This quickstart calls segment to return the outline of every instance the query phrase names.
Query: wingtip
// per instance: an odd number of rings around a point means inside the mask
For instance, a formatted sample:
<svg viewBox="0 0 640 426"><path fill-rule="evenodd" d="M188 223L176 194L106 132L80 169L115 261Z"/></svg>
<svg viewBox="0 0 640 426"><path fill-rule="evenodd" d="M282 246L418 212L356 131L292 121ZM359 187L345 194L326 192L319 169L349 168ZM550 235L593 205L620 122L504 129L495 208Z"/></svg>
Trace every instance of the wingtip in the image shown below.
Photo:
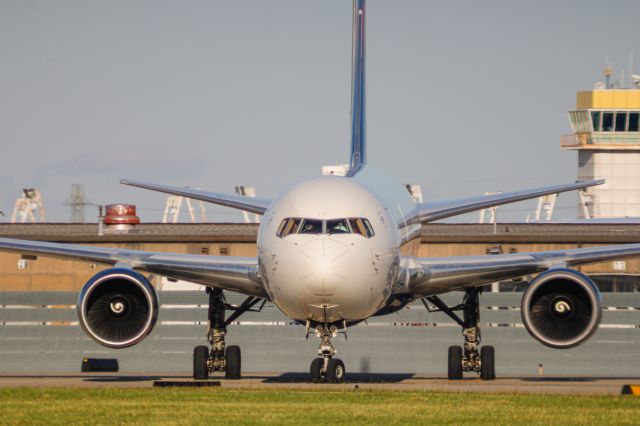
<svg viewBox="0 0 640 426"><path fill-rule="evenodd" d="M595 186L604 184L607 181L604 179L597 179L593 180L577 180L575 183L584 185L588 187L591 186Z"/></svg>
<svg viewBox="0 0 640 426"><path fill-rule="evenodd" d="M127 179L120 179L119 183L124 185L128 185L129 184L129 180Z"/></svg>

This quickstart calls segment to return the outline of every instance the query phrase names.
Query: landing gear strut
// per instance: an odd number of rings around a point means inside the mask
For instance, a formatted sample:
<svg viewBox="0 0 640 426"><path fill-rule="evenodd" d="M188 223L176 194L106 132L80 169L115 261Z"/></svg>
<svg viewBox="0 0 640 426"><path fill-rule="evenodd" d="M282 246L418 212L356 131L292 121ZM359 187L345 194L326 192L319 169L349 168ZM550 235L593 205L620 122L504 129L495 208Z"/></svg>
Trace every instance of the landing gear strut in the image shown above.
<svg viewBox="0 0 640 426"><path fill-rule="evenodd" d="M247 311L260 311L267 300L263 300L261 306L256 310L250 309L262 299L250 296L240 306L234 306L226 303L222 289L206 287L209 298L208 318L209 322L208 340L212 349L205 346L198 346L194 349L193 358L193 377L197 380L206 380L211 372L224 371L226 379L232 379L236 380L241 378L241 354L240 347L233 345L226 347L225 342L225 337L227 333L227 326ZM225 310L235 311L225 320Z"/></svg>
<svg viewBox="0 0 640 426"><path fill-rule="evenodd" d="M338 332L338 328L334 325L325 324L323 325L317 325L315 333L320 340L320 344L318 350L318 356L320 357L313 360L310 367L310 374L312 382L317 383L323 382L334 383L342 383L345 379L345 366L342 360L334 357L336 350L331 342L331 338L337 336Z"/></svg>
<svg viewBox="0 0 640 426"><path fill-rule="evenodd" d="M464 372L475 372L480 374L482 380L495 380L495 351L493 346L484 346L478 350L481 339L479 323L480 319L479 300L480 288L467 288L465 292L463 303L452 308L448 307L438 296L430 296L426 298L439 309L432 310L423 298L423 302L430 312L444 312L461 326L464 339L464 347L456 346L449 347L448 356L448 380L461 380ZM463 310L462 320L454 311Z"/></svg>

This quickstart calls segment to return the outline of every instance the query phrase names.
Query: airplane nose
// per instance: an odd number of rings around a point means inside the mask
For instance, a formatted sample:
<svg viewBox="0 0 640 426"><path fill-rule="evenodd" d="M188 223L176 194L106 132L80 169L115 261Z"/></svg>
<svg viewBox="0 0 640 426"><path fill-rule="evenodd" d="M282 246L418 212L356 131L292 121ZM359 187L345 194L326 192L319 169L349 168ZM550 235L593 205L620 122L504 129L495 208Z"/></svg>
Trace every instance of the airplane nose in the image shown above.
<svg viewBox="0 0 640 426"><path fill-rule="evenodd" d="M301 246L299 250L305 259L307 267L302 269L303 275L301 279L316 296L331 296L338 286L346 284L349 279L348 249L347 245L332 239L318 239L309 242Z"/></svg>

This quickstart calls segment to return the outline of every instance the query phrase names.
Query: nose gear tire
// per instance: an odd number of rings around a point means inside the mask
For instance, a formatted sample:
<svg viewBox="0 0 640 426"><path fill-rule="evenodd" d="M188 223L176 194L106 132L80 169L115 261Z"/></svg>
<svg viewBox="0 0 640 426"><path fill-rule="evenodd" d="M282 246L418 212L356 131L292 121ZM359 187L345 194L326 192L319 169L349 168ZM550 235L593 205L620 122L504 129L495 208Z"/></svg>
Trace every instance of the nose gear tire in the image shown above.
<svg viewBox="0 0 640 426"><path fill-rule="evenodd" d="M327 382L332 383L340 383L344 382L345 378L345 368L344 364L341 359L333 358L328 360L326 375Z"/></svg>
<svg viewBox="0 0 640 426"><path fill-rule="evenodd" d="M310 368L310 376L311 380L313 383L317 383L321 382L323 378L322 375L322 370L324 362L324 359L320 358L317 358L312 361Z"/></svg>

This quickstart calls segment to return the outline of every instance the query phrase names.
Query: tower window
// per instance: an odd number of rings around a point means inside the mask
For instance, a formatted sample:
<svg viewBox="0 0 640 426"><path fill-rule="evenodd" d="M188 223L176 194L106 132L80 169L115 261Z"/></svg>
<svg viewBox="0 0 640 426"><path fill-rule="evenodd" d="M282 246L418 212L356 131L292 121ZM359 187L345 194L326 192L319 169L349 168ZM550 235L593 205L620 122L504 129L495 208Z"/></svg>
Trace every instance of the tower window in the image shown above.
<svg viewBox="0 0 640 426"><path fill-rule="evenodd" d="M592 111L591 114L592 121L593 127L593 131L598 132L602 131L601 130L601 111Z"/></svg>
<svg viewBox="0 0 640 426"><path fill-rule="evenodd" d="M626 128L627 112L617 112L616 114L616 118L615 131L618 132L624 132Z"/></svg>
<svg viewBox="0 0 640 426"><path fill-rule="evenodd" d="M602 131L606 132L610 132L614 130L614 113L612 112L605 112L603 113L602 122Z"/></svg>
<svg viewBox="0 0 640 426"><path fill-rule="evenodd" d="M640 131L639 126L639 124L640 112L630 112L629 115L628 131L632 132L636 132Z"/></svg>

